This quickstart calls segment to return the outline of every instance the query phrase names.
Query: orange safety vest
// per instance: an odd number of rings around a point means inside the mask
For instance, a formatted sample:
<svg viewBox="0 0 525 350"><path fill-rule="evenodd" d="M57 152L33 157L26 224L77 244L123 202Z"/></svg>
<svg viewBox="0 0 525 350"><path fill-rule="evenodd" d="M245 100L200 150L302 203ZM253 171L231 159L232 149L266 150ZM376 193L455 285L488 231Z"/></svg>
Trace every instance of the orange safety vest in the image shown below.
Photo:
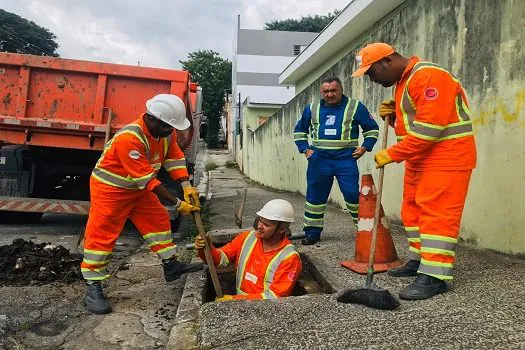
<svg viewBox="0 0 525 350"><path fill-rule="evenodd" d="M184 177L188 177L184 155L177 144L175 131L168 137L157 140L149 132L142 117L119 130L106 144L103 152L92 173L92 177L100 182L121 190L140 190L144 189L151 190L161 183L155 178L162 165L174 180Z"/></svg>
<svg viewBox="0 0 525 350"><path fill-rule="evenodd" d="M287 237L283 239L279 248L270 252L264 252L262 240L258 239L255 231L247 231L242 233L231 242L219 249L212 249L214 264L218 266L227 266L235 262L237 270L236 275L236 299L273 299L290 295L301 273L302 265L299 255L295 247ZM202 252L200 252L201 258L203 258Z"/></svg>
<svg viewBox="0 0 525 350"><path fill-rule="evenodd" d="M395 93L396 109L395 132L399 143L389 148L388 153L395 162L406 161L406 167L415 170L472 170L476 164L476 150L469 110L464 90L457 78L437 64L423 61L416 57L412 57L400 81L396 84Z"/></svg>

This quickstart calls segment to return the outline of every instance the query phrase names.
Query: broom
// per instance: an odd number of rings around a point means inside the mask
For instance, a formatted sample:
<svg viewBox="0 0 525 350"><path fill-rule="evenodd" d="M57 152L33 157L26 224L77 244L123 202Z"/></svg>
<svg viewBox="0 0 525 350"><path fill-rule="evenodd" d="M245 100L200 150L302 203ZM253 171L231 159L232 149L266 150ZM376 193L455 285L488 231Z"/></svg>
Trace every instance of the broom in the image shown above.
<svg viewBox="0 0 525 350"><path fill-rule="evenodd" d="M377 191L376 205L374 215L374 219L369 259L366 280L364 287L362 288L344 291L337 299L338 302L360 304L377 309L388 310L393 310L399 307L400 303L389 291L380 287L373 283L374 267L374 260L376 245L377 233L379 221L384 173L384 167L379 169L379 177ZM382 144L382 149L386 149L387 145L389 122L389 116L385 117L384 130Z"/></svg>

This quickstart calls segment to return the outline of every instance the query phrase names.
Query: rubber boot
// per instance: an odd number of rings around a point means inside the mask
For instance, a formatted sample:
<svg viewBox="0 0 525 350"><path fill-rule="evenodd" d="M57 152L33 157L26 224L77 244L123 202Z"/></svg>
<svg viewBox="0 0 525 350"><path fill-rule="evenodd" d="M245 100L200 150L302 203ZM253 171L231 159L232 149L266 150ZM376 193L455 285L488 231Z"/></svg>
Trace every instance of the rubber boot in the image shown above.
<svg viewBox="0 0 525 350"><path fill-rule="evenodd" d="M187 273L200 271L204 268L204 264L200 263L191 263L189 264L183 263L175 259L168 260L163 260L163 267L164 275L166 282L171 282L175 280L180 278L183 274Z"/></svg>
<svg viewBox="0 0 525 350"><path fill-rule="evenodd" d="M93 313L98 314L106 314L111 312L112 310L111 306L104 294L101 282L95 281L88 281L87 284L87 289L86 294L84 299L84 303L88 310Z"/></svg>
<svg viewBox="0 0 525 350"><path fill-rule="evenodd" d="M390 276L395 277L403 277L418 276L417 270L419 269L420 261L416 260L409 260L407 263L400 267L388 270L387 274Z"/></svg>
<svg viewBox="0 0 525 350"><path fill-rule="evenodd" d="M439 279L425 274L420 274L415 281L410 284L399 292L399 298L407 300L420 300L427 299L441 293L448 291L448 286L445 281Z"/></svg>

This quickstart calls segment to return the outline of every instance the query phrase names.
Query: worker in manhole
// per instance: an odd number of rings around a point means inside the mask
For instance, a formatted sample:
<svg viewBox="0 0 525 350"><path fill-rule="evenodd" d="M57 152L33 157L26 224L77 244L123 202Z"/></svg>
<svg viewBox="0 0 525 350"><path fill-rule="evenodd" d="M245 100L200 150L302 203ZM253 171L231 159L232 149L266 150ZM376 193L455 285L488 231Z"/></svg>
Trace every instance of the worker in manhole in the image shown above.
<svg viewBox="0 0 525 350"><path fill-rule="evenodd" d="M476 164L476 148L465 91L455 76L435 63L424 61L415 56L405 57L395 51L393 47L385 43L373 43L362 49L356 57L360 67L352 76L367 75L371 81L386 87L395 86L394 95L395 100L384 101L380 107L380 115L384 118L388 115L399 142L374 156L378 168L393 162L405 162L404 188L401 215L408 239L410 259L404 266L390 270L388 274L394 277L418 276L413 282L399 292L399 296L404 299L415 300L426 299L448 290L447 280L451 280L461 219L472 171Z"/></svg>
<svg viewBox="0 0 525 350"><path fill-rule="evenodd" d="M294 211L292 206L288 201L281 199L274 199L265 204L261 210L257 212L256 231L246 231L241 233L229 243L219 249L210 244L213 261L216 266L227 266L234 263L236 267L236 295L226 295L216 300L220 301L244 299L272 299L289 296L302 272L302 264L298 253L295 247L288 238L290 223L294 221ZM200 257L205 261L204 249L205 241L198 235L194 244Z"/></svg>
<svg viewBox="0 0 525 350"><path fill-rule="evenodd" d="M343 85L338 77L328 77L321 81L321 100L314 101L305 107L301 117L296 124L294 132L294 140L300 153L304 153L308 163L306 175L307 179L307 185L304 218L304 227L305 237L302 241L302 245L313 245L319 241L324 224L324 217L327 207L327 201L335 178L343 195L346 206L354 223L357 224L358 216L359 192L359 173L357 162L366 152L370 152L378 139L378 126L364 104L343 94ZM359 146L359 126L363 132L363 143ZM309 134L311 139L311 146L308 142Z"/></svg>
<svg viewBox="0 0 525 350"><path fill-rule="evenodd" d="M119 130L111 140L105 145L104 152L93 170L90 182L91 207L85 233L84 254L81 266L82 275L87 282L87 291L84 301L88 310L94 313L102 314L111 312L111 307L103 292L101 282L109 277L107 269L110 255L127 219L130 218L150 248L162 261L165 280L169 282L177 279L184 273L197 271L203 269L203 264L186 264L177 260L176 247L172 240L169 214L158 198L166 199L173 203L179 212L186 215L199 210L199 193L190 183L183 153L177 144L175 129L184 130L190 126L183 101L175 95L159 94L146 102L146 111L136 121ZM162 166L174 180L182 181L185 201L180 200L169 192L156 177L157 173ZM194 200L195 206L189 204L190 198Z"/></svg>

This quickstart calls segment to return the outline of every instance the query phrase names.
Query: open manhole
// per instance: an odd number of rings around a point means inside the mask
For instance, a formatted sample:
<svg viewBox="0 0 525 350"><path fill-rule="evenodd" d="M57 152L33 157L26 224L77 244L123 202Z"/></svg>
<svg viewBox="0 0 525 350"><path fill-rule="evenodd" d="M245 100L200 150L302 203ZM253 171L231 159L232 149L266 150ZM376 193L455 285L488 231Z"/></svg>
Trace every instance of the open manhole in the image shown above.
<svg viewBox="0 0 525 350"><path fill-rule="evenodd" d="M330 284L324 279L315 266L306 256L301 254L301 259L303 266L303 270L300 277L295 286L290 297L312 294L332 294L334 291ZM236 272L234 266L229 266L227 267L222 267L217 269L218 277L223 293L232 295L236 295ZM216 295L211 278L209 273L207 273L207 279L205 297L205 302L210 302L215 301Z"/></svg>

